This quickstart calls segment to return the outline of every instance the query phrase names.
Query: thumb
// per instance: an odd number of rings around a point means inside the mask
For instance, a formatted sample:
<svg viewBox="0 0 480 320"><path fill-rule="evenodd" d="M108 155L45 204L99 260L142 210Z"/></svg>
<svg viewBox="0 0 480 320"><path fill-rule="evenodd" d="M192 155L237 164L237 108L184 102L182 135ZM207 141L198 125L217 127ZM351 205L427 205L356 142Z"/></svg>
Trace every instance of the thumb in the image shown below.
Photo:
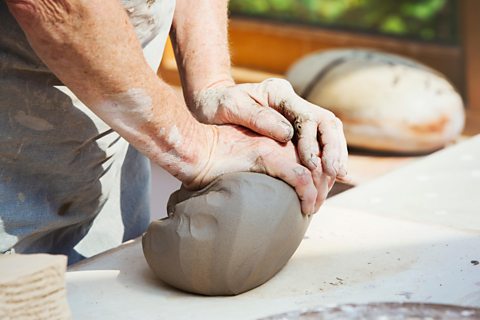
<svg viewBox="0 0 480 320"><path fill-rule="evenodd" d="M231 110L229 116L231 122L246 127L255 132L261 135L269 137L280 142L288 142L293 136L294 130L290 122L281 114L275 110L267 106L262 106L255 102L250 102L242 105L235 109L235 111Z"/></svg>

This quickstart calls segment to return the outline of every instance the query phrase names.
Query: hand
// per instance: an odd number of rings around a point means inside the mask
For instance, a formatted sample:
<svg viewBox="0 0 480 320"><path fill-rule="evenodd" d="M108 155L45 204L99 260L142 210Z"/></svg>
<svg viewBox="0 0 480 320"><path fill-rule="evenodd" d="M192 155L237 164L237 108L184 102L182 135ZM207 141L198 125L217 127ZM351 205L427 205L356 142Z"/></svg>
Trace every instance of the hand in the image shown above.
<svg viewBox="0 0 480 320"><path fill-rule="evenodd" d="M236 85L229 83L225 85L219 84L200 91L194 97L194 107L192 111L201 122L213 124L237 124L248 128L260 134L274 139L280 142L289 141L296 133L298 153L301 163L313 172L319 168L330 177L342 179L346 177L348 154L341 121L331 112L307 101L296 95L292 87L288 81L281 79L268 79L258 84L244 84Z"/></svg>
<svg viewBox="0 0 480 320"><path fill-rule="evenodd" d="M301 203L302 213L307 214L312 214L316 212L324 201L334 182L334 178L329 177L319 169L311 171L300 164L293 142L279 143L267 137L258 135L247 129L237 126L224 125L222 126L204 126L206 130L211 130L206 148L202 148L205 152L197 157L203 160L197 167L191 181L183 184L188 188L198 188L207 184L220 175L229 172L248 171L262 173L281 179L292 186L297 193Z"/></svg>

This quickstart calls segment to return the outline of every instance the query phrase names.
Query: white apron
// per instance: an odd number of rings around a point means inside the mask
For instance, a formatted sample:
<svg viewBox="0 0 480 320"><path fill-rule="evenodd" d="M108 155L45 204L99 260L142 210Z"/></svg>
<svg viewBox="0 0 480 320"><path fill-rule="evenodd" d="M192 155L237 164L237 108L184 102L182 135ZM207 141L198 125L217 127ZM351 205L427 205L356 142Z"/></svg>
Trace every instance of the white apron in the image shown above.
<svg viewBox="0 0 480 320"><path fill-rule="evenodd" d="M70 264L116 246L143 233L149 222L149 161L89 110L52 74L31 49L22 31L10 13L4 1L0 1L0 252L14 251L20 253L42 252L68 255ZM156 72L172 21L175 0L122 0L123 4L142 44L147 60Z"/></svg>

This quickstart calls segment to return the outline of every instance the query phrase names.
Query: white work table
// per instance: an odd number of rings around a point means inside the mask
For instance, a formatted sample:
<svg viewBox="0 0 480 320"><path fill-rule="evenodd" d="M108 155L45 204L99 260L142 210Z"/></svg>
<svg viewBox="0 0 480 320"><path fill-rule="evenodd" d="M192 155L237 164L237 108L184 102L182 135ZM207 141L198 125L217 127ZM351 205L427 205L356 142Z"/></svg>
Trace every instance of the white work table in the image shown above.
<svg viewBox="0 0 480 320"><path fill-rule="evenodd" d="M475 263L480 260L480 136L473 138L408 165L375 180L330 198L313 220L304 240L293 257L283 270L267 283L253 290L235 297L204 297L180 292L163 284L151 273L143 256L141 242L137 240L71 267L67 274L67 290L69 303L75 319L166 319L253 319L287 311L323 305L388 301L395 302L407 301L455 304L480 307L480 265Z"/></svg>

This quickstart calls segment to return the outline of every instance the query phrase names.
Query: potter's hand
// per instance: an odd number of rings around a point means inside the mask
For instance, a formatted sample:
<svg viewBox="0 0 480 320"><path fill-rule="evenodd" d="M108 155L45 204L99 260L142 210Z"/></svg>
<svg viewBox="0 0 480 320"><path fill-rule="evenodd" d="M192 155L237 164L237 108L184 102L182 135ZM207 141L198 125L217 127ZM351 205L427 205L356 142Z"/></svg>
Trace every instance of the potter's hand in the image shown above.
<svg viewBox="0 0 480 320"><path fill-rule="evenodd" d="M297 95L288 81L281 79L268 79L258 84L245 84L235 85L231 83L224 85L219 84L200 91L193 100L192 111L201 122L213 124L237 124L248 128L262 135L270 137L280 142L290 141L294 133L293 126L297 137L297 145L298 153L301 163L313 172L319 169L331 177L345 178L347 173L347 162L348 154L341 121L329 111L306 101Z"/></svg>
<svg viewBox="0 0 480 320"><path fill-rule="evenodd" d="M204 152L198 156L199 162L190 181L184 181L184 185L188 188L196 188L204 186L223 173L245 171L264 173L283 180L295 189L301 203L302 213L311 214L316 212L325 199L334 182L334 178L328 176L319 169L310 171L299 163L295 148L291 141L282 144L264 136L259 135L243 127L227 125L222 126L205 126L204 128L210 131L207 146L203 148Z"/></svg>

